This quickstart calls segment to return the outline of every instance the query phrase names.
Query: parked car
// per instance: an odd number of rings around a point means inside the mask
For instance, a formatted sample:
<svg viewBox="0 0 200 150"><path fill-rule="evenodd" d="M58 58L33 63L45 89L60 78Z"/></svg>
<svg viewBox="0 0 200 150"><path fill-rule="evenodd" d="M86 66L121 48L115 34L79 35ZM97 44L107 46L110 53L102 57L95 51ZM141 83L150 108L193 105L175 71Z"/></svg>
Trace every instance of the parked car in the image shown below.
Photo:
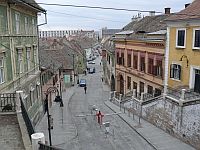
<svg viewBox="0 0 200 150"><path fill-rule="evenodd" d="M79 84L80 87L85 87L86 85L86 79L80 79Z"/></svg>
<svg viewBox="0 0 200 150"><path fill-rule="evenodd" d="M87 63L89 64L95 64L95 62L94 61L90 61L90 62Z"/></svg>
<svg viewBox="0 0 200 150"><path fill-rule="evenodd" d="M89 68L89 69L88 73L91 74L95 73L95 67L93 68Z"/></svg>

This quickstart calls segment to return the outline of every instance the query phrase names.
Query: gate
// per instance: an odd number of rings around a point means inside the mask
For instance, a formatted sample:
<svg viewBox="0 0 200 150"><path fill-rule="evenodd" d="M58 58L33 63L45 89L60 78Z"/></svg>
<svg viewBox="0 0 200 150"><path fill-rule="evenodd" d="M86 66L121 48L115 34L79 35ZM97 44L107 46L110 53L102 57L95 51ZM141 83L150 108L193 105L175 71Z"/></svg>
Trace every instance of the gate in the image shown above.
<svg viewBox="0 0 200 150"><path fill-rule="evenodd" d="M20 95L21 106L22 114L22 115L27 128L28 133L31 140L31 136L34 132L35 134L35 131L31 121L29 117L25 107L22 99Z"/></svg>

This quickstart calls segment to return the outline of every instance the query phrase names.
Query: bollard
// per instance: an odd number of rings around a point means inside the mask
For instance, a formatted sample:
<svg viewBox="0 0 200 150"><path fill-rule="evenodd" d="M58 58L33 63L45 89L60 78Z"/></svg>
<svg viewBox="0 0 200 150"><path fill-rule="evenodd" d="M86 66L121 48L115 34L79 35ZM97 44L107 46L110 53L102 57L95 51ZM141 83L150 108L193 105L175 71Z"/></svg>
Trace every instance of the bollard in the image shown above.
<svg viewBox="0 0 200 150"><path fill-rule="evenodd" d="M43 133L35 133L31 135L32 145L32 150L38 150L39 149L39 145L38 142L40 142L44 144L45 144L45 137Z"/></svg>

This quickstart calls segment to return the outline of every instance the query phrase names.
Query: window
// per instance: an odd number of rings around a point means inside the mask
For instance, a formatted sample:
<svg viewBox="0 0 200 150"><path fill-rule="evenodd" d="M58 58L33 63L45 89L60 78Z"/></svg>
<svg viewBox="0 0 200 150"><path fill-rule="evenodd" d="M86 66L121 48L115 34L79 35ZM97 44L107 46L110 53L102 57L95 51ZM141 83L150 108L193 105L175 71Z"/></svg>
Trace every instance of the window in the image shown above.
<svg viewBox="0 0 200 150"><path fill-rule="evenodd" d="M4 60L2 56L0 59L0 83L1 85L4 81L4 63L3 62Z"/></svg>
<svg viewBox="0 0 200 150"><path fill-rule="evenodd" d="M18 49L17 52L17 73L20 74L18 73L23 73L23 60L22 56L23 58L22 53L22 49Z"/></svg>
<svg viewBox="0 0 200 150"><path fill-rule="evenodd" d="M127 76L127 89L130 90L131 90L131 77Z"/></svg>
<svg viewBox="0 0 200 150"><path fill-rule="evenodd" d="M137 91L137 83L133 81L133 89L136 89L136 93Z"/></svg>
<svg viewBox="0 0 200 150"><path fill-rule="evenodd" d="M140 94L143 93L144 93L144 83L142 82L140 82Z"/></svg>
<svg viewBox="0 0 200 150"><path fill-rule="evenodd" d="M136 55L134 55L133 60L133 68L136 69L137 69L138 63L138 56Z"/></svg>
<svg viewBox="0 0 200 150"><path fill-rule="evenodd" d="M153 61L155 61L151 58L149 58L148 61L148 72L149 74L153 74L153 70L154 68L153 63L154 65Z"/></svg>
<svg viewBox="0 0 200 150"><path fill-rule="evenodd" d="M145 72L145 57L140 57L140 71Z"/></svg>
<svg viewBox="0 0 200 150"><path fill-rule="evenodd" d="M185 41L186 33L186 29L177 29L176 38L176 47L181 48L185 48Z"/></svg>
<svg viewBox="0 0 200 150"><path fill-rule="evenodd" d="M196 49L200 49L200 29L194 29L193 34L193 48Z"/></svg>
<svg viewBox="0 0 200 150"><path fill-rule="evenodd" d="M32 28L33 34L36 34L36 22L34 18L32 20Z"/></svg>
<svg viewBox="0 0 200 150"><path fill-rule="evenodd" d="M127 57L127 67L131 67L131 54L128 54Z"/></svg>
<svg viewBox="0 0 200 150"><path fill-rule="evenodd" d="M25 34L28 34L28 27L29 29L28 22L28 18L26 17L24 18L25 26Z"/></svg>
<svg viewBox="0 0 200 150"><path fill-rule="evenodd" d="M147 89L147 93L153 95L153 87L149 85L148 85Z"/></svg>
<svg viewBox="0 0 200 150"><path fill-rule="evenodd" d="M155 67L155 73L154 71L155 75L156 76L162 77L162 60L156 60L156 64L157 64Z"/></svg>
<svg viewBox="0 0 200 150"><path fill-rule="evenodd" d="M33 55L34 58L34 65L37 66L37 46L34 45L33 48L34 57Z"/></svg>
<svg viewBox="0 0 200 150"><path fill-rule="evenodd" d="M19 13L15 13L15 23L16 27L15 25L16 34L19 34L20 32L20 14Z"/></svg>
<svg viewBox="0 0 200 150"><path fill-rule="evenodd" d="M117 63L119 66L119 52L117 52Z"/></svg>
<svg viewBox="0 0 200 150"><path fill-rule="evenodd" d="M7 14L6 7L2 6L0 6L0 35L2 33L6 33L8 29L6 28L8 28L7 25Z"/></svg>
<svg viewBox="0 0 200 150"><path fill-rule="evenodd" d="M120 65L124 65L124 53L121 53L121 56Z"/></svg>
<svg viewBox="0 0 200 150"><path fill-rule="evenodd" d="M155 96L160 96L161 94L161 90L157 88L155 88L155 92L154 96L157 97Z"/></svg>
<svg viewBox="0 0 200 150"><path fill-rule="evenodd" d="M27 47L26 50L26 57L27 67L27 71L30 70L30 66L31 58L31 54L30 47Z"/></svg>
<svg viewBox="0 0 200 150"><path fill-rule="evenodd" d="M171 64L170 67L170 78L176 79L180 80L181 78L181 66L177 64Z"/></svg>

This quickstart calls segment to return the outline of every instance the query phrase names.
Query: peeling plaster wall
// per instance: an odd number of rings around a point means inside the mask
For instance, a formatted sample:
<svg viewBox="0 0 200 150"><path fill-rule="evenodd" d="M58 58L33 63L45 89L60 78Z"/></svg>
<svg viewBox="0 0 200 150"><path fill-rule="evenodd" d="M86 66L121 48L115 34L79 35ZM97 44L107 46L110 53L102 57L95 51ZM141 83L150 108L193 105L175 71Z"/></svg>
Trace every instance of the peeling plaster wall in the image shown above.
<svg viewBox="0 0 200 150"><path fill-rule="evenodd" d="M139 115L141 114L142 118L143 118L149 122L162 129L166 132L192 145L198 149L200 146L200 104L191 105L185 106L180 106L176 103L174 103L168 99L164 100L165 99L161 98L155 101L151 101L148 103L144 105L142 105L142 109L141 111L141 106L139 102L137 101L133 101L133 107L135 111L135 113Z"/></svg>

